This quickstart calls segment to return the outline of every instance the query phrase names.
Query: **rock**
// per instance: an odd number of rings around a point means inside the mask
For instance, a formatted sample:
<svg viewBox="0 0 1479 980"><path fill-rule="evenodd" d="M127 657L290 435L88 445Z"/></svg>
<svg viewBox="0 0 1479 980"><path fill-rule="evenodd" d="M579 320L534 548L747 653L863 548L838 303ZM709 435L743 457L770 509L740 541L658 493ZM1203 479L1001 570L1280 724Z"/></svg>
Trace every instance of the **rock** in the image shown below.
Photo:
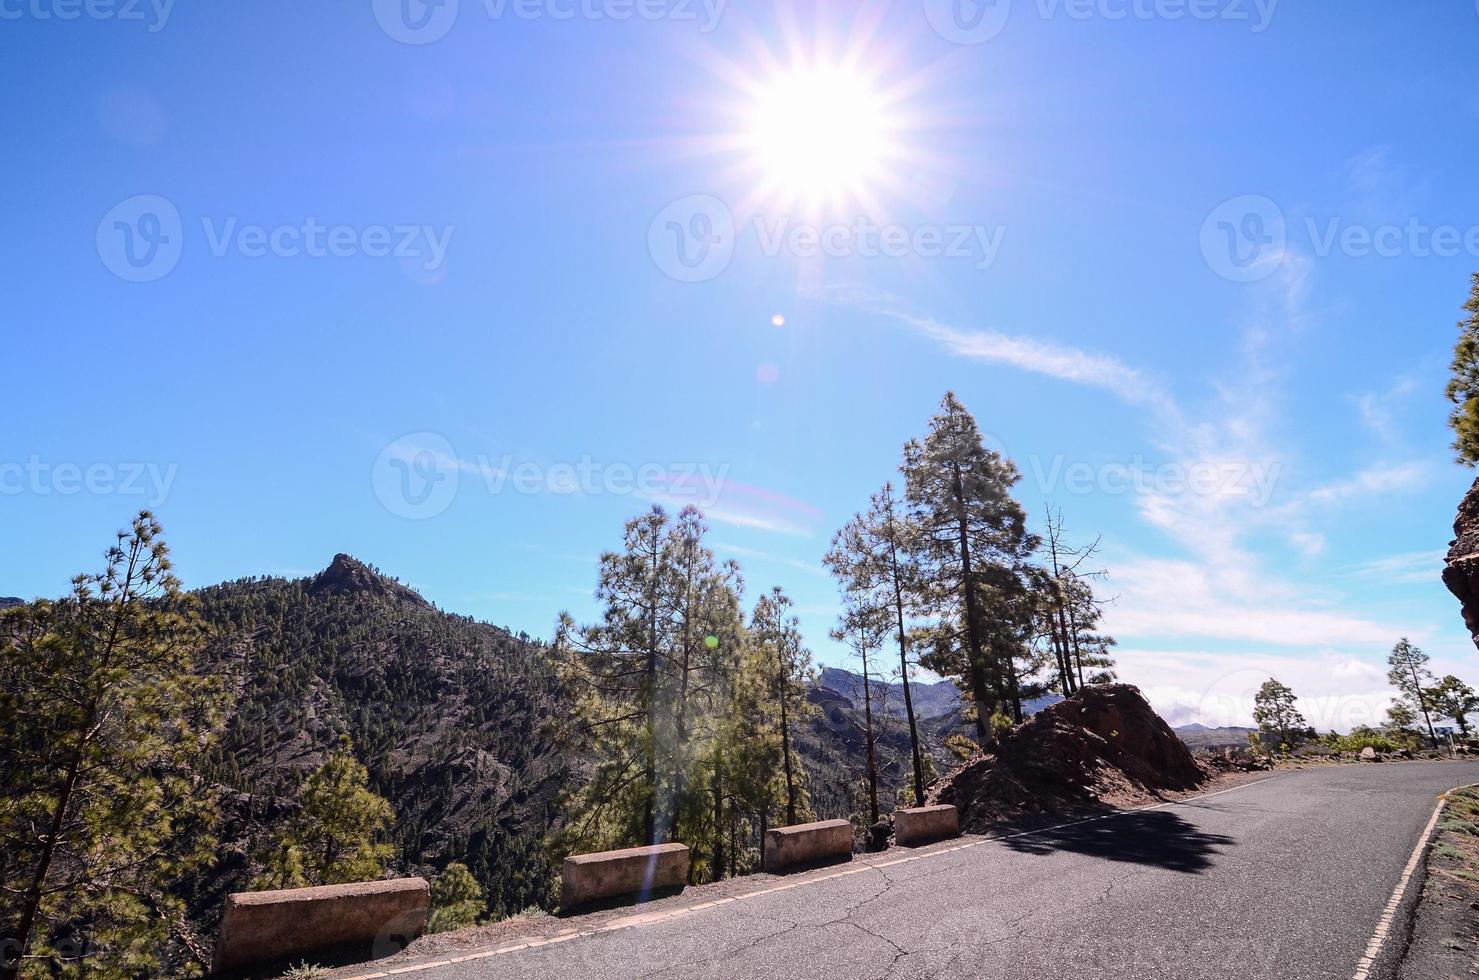
<svg viewBox="0 0 1479 980"><path fill-rule="evenodd" d="M1460 503L1454 523L1454 538L1450 543L1442 574L1443 582L1459 601L1463 620L1477 646L1479 646L1479 479L1476 480Z"/></svg>
<svg viewBox="0 0 1479 980"><path fill-rule="evenodd" d="M346 554L341 553L336 555L331 564L311 581L306 591L311 596L334 595L346 596L355 595L371 595L409 602L424 607L430 605L418 593Z"/></svg>
<svg viewBox="0 0 1479 980"><path fill-rule="evenodd" d="M1406 760L1410 760L1413 758L1413 754L1411 750L1406 748L1401 748L1395 753L1396 757Z"/></svg>
<svg viewBox="0 0 1479 980"><path fill-rule="evenodd" d="M1046 708L1001 737L994 753L973 758L936 784L926 802L930 804L950 803L958 807L961 827L968 832L989 827L994 821L1032 814L1102 809L1108 802L1125 795L1147 796L1163 790L1185 790L1199 785L1206 776L1187 746L1153 710L1137 688L1122 684L1087 686L1072 698Z"/></svg>
<svg viewBox="0 0 1479 980"><path fill-rule="evenodd" d="M1360 758L1364 761L1374 761L1376 758L1376 753L1373 747L1367 746L1360 751Z"/></svg>

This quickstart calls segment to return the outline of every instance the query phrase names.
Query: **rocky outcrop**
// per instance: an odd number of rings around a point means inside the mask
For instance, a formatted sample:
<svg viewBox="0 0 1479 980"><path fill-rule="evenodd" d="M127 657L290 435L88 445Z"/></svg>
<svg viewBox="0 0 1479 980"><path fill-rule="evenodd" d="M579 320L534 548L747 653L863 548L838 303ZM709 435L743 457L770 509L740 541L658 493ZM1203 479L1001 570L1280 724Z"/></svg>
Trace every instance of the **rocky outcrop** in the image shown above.
<svg viewBox="0 0 1479 980"><path fill-rule="evenodd" d="M1443 575L1444 583L1460 602L1463 620L1475 643L1479 646L1479 480L1476 480L1459 506L1454 525L1454 538L1447 553Z"/></svg>
<svg viewBox="0 0 1479 980"><path fill-rule="evenodd" d="M1153 798L1160 792L1195 788L1206 777L1188 748L1150 706L1139 690L1129 684L1089 685L1073 697L1045 709L1000 739L995 753L974 758L942 780L929 794L929 803L952 803L959 809L963 829L981 831L995 823L1038 814L1091 810Z"/></svg>
<svg viewBox="0 0 1479 980"><path fill-rule="evenodd" d="M418 593L346 554L341 553L336 555L329 567L314 578L306 590L311 596L333 595L374 595L413 603L423 606L429 605Z"/></svg>

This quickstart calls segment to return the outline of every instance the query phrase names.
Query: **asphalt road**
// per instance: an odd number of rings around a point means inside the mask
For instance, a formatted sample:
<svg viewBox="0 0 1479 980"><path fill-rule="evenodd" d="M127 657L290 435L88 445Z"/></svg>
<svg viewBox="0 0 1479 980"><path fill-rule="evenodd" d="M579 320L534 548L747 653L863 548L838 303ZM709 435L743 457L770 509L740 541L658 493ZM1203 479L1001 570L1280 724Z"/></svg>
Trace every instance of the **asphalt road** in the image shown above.
<svg viewBox="0 0 1479 980"><path fill-rule="evenodd" d="M758 894L693 911L703 893L691 891L679 914L549 944L400 974L411 980L622 978L974 978L1208 980L1255 978L1352 980L1442 791L1479 780L1479 762L1340 766L1279 774L1208 797L1012 839L964 838L956 849L892 852L838 868L755 884ZM1401 914L1370 976L1388 975L1403 932ZM1415 880L1407 889L1409 905L1419 889ZM566 921L570 931L582 931L579 918Z"/></svg>

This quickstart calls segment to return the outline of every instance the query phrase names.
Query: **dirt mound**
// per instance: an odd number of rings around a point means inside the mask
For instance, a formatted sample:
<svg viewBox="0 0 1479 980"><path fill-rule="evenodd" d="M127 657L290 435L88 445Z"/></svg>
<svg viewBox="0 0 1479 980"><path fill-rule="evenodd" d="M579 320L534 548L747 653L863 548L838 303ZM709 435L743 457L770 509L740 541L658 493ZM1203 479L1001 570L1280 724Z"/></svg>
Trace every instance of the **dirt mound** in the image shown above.
<svg viewBox="0 0 1479 980"><path fill-rule="evenodd" d="M1187 747L1153 710L1138 689L1128 684L1088 686L1074 697L1047 708L1001 738L995 752L974 758L935 785L929 802L952 803L960 809L963 829L978 830L992 824L1040 814L1068 813L1137 804L1155 799L1160 792L1193 789L1207 777Z"/></svg>

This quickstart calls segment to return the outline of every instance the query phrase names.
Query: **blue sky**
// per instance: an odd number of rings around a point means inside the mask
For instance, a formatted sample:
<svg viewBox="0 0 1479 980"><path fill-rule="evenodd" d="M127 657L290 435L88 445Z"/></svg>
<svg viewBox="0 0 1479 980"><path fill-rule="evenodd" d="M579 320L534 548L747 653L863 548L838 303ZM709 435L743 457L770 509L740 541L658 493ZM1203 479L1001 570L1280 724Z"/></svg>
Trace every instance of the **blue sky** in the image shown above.
<svg viewBox="0 0 1479 980"><path fill-rule="evenodd" d="M1080 542L1099 534L1123 672L1175 721L1245 721L1252 690L1271 673L1291 684L1321 728L1373 720L1385 704L1384 652L1406 633L1448 670L1479 682L1474 649L1438 576L1454 510L1472 475L1450 463L1442 386L1460 307L1478 263L1479 10L1467 0L1416 4L1129 0L787 5L613 0L211 5L0 3L0 82L4 83L5 426L0 452L0 594L57 595L140 505L155 506L189 586L254 574L311 574L344 550L410 582L443 607L546 636L559 609L590 618L595 556L651 501L707 503L717 547L744 564L752 596L776 583L793 592L819 660L846 661L826 637L837 599L818 562L832 534L896 468L900 449L953 388L1025 474L1019 495L1036 522L1051 502ZM854 170L842 189L797 168L797 144ZM852 102L794 100L789 84L823 75ZM791 128L756 127L777 101Z"/></svg>

